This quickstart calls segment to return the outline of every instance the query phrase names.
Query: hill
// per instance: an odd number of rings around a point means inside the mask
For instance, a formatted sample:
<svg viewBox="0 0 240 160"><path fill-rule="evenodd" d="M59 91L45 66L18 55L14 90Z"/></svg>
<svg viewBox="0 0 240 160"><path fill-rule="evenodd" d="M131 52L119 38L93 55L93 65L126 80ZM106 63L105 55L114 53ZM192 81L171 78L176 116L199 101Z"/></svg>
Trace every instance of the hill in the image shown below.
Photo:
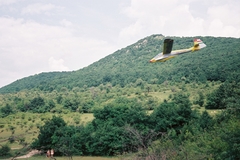
<svg viewBox="0 0 240 160"><path fill-rule="evenodd" d="M8 93L17 92L26 89L35 89L45 91L61 90L64 87L71 89L78 87L80 88L85 87L98 86L101 84L111 83L112 86L119 85L123 87L140 79L149 83L155 83L160 84L166 81L178 82L182 81L191 82L221 81L225 81L233 77L235 78L240 72L240 39L235 38L217 37L198 37L208 46L202 50L182 55L164 63L160 63L150 64L148 61L157 54L162 51L162 44L165 37L162 35L153 35L142 39L135 43L127 47L117 51L110 55L84 68L77 71L67 72L57 72L43 73L18 80L4 87L0 88L0 93ZM192 46L192 41L194 37L169 37L174 39L174 44L173 49L177 49L186 48Z"/></svg>
<svg viewBox="0 0 240 160"><path fill-rule="evenodd" d="M74 72L59 72L43 73L21 79L1 89L0 99L0 158L8 158L20 153L26 152L28 148L42 150L46 150L53 147L58 154L71 157L72 155L117 156L133 159L168 157L166 159L239 159L240 108L239 49L239 39L231 38L200 37L208 46L202 50L182 55L163 63L148 63L150 59L162 50L162 42L165 37L161 35L152 35L141 40L108 56L89 66ZM174 50L191 46L193 37L170 37L175 39Z"/></svg>

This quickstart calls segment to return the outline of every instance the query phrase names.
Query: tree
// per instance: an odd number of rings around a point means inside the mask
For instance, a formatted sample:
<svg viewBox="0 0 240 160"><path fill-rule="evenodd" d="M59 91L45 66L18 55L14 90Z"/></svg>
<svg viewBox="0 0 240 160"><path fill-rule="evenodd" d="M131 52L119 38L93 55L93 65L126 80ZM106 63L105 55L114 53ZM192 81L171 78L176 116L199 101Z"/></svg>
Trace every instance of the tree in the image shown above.
<svg viewBox="0 0 240 160"><path fill-rule="evenodd" d="M218 109L219 108L219 104L220 100L217 96L216 91L213 92L207 96L207 103L205 108L208 109Z"/></svg>
<svg viewBox="0 0 240 160"><path fill-rule="evenodd" d="M153 113L151 115L152 125L155 131L158 132L166 132L168 129L177 127L178 125L178 119L180 119L180 118L177 112L177 107L175 103L171 102L165 102L161 104L160 105L160 106L154 109Z"/></svg>
<svg viewBox="0 0 240 160"><path fill-rule="evenodd" d="M223 141L224 139L227 143L228 145L227 154L222 158L225 159L240 159L240 128L240 124L238 119L238 121L234 120L236 121L230 121L230 122L227 126L225 130L226 130L225 133L227 134L223 135Z"/></svg>
<svg viewBox="0 0 240 160"><path fill-rule="evenodd" d="M97 155L112 155L122 153L126 151L132 151L133 146L131 138L126 136L127 134L125 129L124 129L127 124L141 131L141 134L145 134L149 130L147 126L149 117L144 110L136 100L137 99L117 98L115 101L107 105L102 109L94 110L94 115L95 119L93 120L91 125L95 130L90 133L91 137L89 141L87 147L92 154Z"/></svg>
<svg viewBox="0 0 240 160"><path fill-rule="evenodd" d="M123 128L124 127L120 127L113 125L115 124L110 121L106 121L103 123L98 123L98 125L95 124L95 128L94 132L91 133L91 139L88 143L87 141L89 151L94 155L111 156L117 154L125 152L123 151L128 151L128 145L126 144L130 144L131 141L130 140L124 133L125 132Z"/></svg>
<svg viewBox="0 0 240 160"><path fill-rule="evenodd" d="M82 149L83 143L81 140L81 135L82 127L69 126L65 126L60 128L59 128L55 131L53 136L52 137L52 143L55 149L55 151L62 153L62 154L68 156L71 160L73 155L81 155L82 153L83 147Z"/></svg>
<svg viewBox="0 0 240 160"><path fill-rule="evenodd" d="M45 102L43 98L41 97L37 97L33 98L30 102L29 107L28 105L28 109L34 112L39 112L39 110L40 110L45 106Z"/></svg>
<svg viewBox="0 0 240 160"><path fill-rule="evenodd" d="M204 96L202 92L198 92L198 98L195 102L195 104L198 104L201 108L203 106L204 102Z"/></svg>
<svg viewBox="0 0 240 160"><path fill-rule="evenodd" d="M190 121L194 116L193 112L191 109L191 104L189 99L188 96L182 93L178 93L172 98L172 102L165 102L161 104L160 105L159 107L155 108L153 113L151 114L152 124L152 125L155 130L156 131L161 132L165 132L170 129L175 129L179 130L179 129Z"/></svg>
<svg viewBox="0 0 240 160"><path fill-rule="evenodd" d="M55 146L53 145L52 136L54 135L55 131L59 130L61 128L66 126L66 124L64 120L60 117L53 116L53 118L52 119L45 122L45 125L41 126L40 128L40 132L37 139L32 143L31 147L34 149L43 150L45 151L52 148L55 149Z"/></svg>
<svg viewBox="0 0 240 160"><path fill-rule="evenodd" d="M10 152L11 148L7 145L0 145L1 146L0 151L0 156L6 156L10 155Z"/></svg>
<svg viewBox="0 0 240 160"><path fill-rule="evenodd" d="M213 118L209 115L207 111L204 111L200 117L199 122L200 127L204 129L208 129L212 127L213 123Z"/></svg>
<svg viewBox="0 0 240 160"><path fill-rule="evenodd" d="M130 137L132 146L137 147L132 149L134 150L131 151L139 151L139 154L141 154L141 157L144 156L146 157L150 155L149 150L148 148L156 138L159 134L161 134L160 132L156 132L153 130L148 130L148 132L146 133L144 133L130 126L126 126L125 128L127 137Z"/></svg>
<svg viewBox="0 0 240 160"><path fill-rule="evenodd" d="M5 117L13 113L14 113L13 108L8 104L6 104L4 108L3 106L0 110L0 111L2 115L2 117Z"/></svg>
<svg viewBox="0 0 240 160"><path fill-rule="evenodd" d="M79 103L77 99L66 99L64 102L63 107L70 110L71 111L76 111L78 107Z"/></svg>
<svg viewBox="0 0 240 160"><path fill-rule="evenodd" d="M224 82L226 83L221 84L219 88L208 95L207 100L206 108L209 109L224 109L229 108L229 103L231 107L232 105L232 103L236 103L237 106L238 104L236 100L238 100L240 96L239 97L240 90L239 83L231 82L233 83L228 82Z"/></svg>

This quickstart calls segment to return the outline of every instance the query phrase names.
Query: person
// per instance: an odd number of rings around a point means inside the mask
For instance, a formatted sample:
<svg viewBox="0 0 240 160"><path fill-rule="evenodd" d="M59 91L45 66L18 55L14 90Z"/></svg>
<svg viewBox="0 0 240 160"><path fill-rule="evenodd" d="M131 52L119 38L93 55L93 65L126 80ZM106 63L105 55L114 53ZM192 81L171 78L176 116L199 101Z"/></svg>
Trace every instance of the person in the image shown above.
<svg viewBox="0 0 240 160"><path fill-rule="evenodd" d="M47 157L50 157L50 150L48 150L46 154Z"/></svg>
<svg viewBox="0 0 240 160"><path fill-rule="evenodd" d="M54 150L52 148L50 153L51 155L51 156L52 158L54 154Z"/></svg>

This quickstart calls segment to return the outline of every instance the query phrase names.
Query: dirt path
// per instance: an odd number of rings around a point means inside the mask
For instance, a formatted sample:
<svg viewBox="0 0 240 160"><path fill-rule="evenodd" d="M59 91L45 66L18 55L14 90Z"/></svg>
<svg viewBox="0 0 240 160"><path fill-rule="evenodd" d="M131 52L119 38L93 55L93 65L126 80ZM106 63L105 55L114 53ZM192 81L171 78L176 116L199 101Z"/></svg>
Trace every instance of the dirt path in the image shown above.
<svg viewBox="0 0 240 160"><path fill-rule="evenodd" d="M42 152L37 150L33 150L28 153L28 154L14 158L16 159L29 158L33 156L34 155L39 154Z"/></svg>

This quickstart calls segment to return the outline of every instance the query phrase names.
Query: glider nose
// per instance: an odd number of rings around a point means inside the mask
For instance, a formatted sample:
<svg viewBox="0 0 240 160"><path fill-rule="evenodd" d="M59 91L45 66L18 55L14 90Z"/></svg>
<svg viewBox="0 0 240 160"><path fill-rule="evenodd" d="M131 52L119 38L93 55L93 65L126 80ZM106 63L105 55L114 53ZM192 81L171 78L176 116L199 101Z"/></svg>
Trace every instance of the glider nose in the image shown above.
<svg viewBox="0 0 240 160"><path fill-rule="evenodd" d="M148 62L153 63L157 61L154 59L152 59Z"/></svg>

